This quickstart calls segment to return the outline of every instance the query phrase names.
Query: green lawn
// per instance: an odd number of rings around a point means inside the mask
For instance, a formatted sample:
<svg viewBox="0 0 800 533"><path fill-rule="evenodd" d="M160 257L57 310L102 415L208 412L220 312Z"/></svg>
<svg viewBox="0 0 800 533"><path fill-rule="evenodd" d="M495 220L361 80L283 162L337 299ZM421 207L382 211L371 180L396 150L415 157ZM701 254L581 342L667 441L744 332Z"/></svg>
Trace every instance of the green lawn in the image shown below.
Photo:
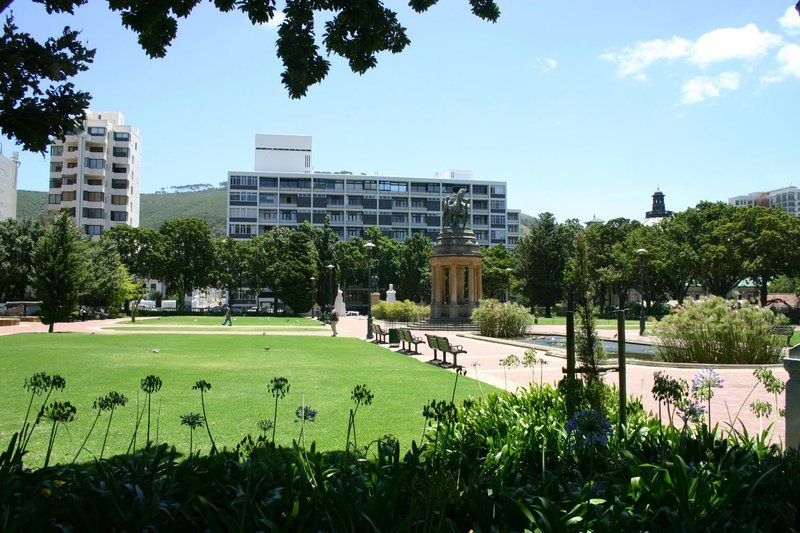
<svg viewBox="0 0 800 533"><path fill-rule="evenodd" d="M559 325L566 326L566 317L553 317L549 318L543 317L538 317L538 325ZM616 329L617 325L616 319L597 319L597 325L598 329ZM639 320L626 320L625 325L626 329L638 329L639 325Z"/></svg>
<svg viewBox="0 0 800 533"><path fill-rule="evenodd" d="M175 316L151 317L138 317L133 325L217 325L221 325L224 320L224 316L193 316L189 315L181 316L173 315ZM322 325L319 321L303 317L265 317L245 316L239 317L235 316L231 318L234 325L249 326L304 326L309 327ZM128 324L130 321L122 322Z"/></svg>
<svg viewBox="0 0 800 533"><path fill-rule="evenodd" d="M210 424L219 446L233 447L247 432L257 433L256 423L260 419L271 419L273 404L266 387L270 377L285 376L291 384L291 392L279 405L277 440L285 445L298 436L299 426L293 422L293 412L302 402L319 412L316 422L307 427L308 434L323 449L343 449L345 442L351 389L357 384L365 384L375 393L374 403L358 412L359 443L366 443L389 432L399 438L404 448L420 436L424 422L421 408L430 399L450 399L455 374L356 339L300 336L165 335L102 335L60 333L52 334L22 334L3 337L0 359L0 386L4 393L0 405L0 446L4 445L21 424L30 397L23 387L24 380L38 370L61 374L67 380L67 388L52 398L71 401L78 409L76 420L58 434L54 456L60 462L72 460L93 418L92 401L113 389L126 395L133 402L116 413L108 446L112 453L124 453L133 431L139 380L152 372L165 382L153 405L153 425L161 403L159 438L188 451L188 429L179 425L179 415L200 410L199 393L191 388L201 378L213 385L205 398ZM27 457L28 465L42 464L50 429L40 423L31 441L32 454ZM460 378L457 398L480 394L479 383L469 378ZM95 453L99 452L103 432L100 423L87 446ZM210 447L205 431L195 433L195 444L207 451ZM483 383L483 393L497 390Z"/></svg>
<svg viewBox="0 0 800 533"><path fill-rule="evenodd" d="M148 328L146 324L141 324L137 323L133 325L118 325L101 328L105 330L116 331L146 331L149 333L165 331L199 332L212 331L231 331L270 332L299 332L330 331L330 327L320 324L314 327L288 326L284 327L276 326L242 326L236 325L231 327L218 325L188 326L161 326Z"/></svg>

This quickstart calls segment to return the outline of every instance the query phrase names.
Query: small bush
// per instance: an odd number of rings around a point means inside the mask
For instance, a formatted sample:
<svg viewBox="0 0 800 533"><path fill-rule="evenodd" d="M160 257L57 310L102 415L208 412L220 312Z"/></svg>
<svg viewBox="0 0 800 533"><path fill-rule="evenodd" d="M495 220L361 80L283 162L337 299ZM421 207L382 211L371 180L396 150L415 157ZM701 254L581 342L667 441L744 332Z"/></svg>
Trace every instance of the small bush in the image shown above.
<svg viewBox="0 0 800 533"><path fill-rule="evenodd" d="M391 303L383 301L372 307L373 316L378 319L393 322L417 322L430 316L430 307L420 305L408 300Z"/></svg>
<svg viewBox="0 0 800 533"><path fill-rule="evenodd" d="M656 349L656 356L665 361L717 364L770 364L779 362L781 354L781 341L771 333L772 328L779 320L771 311L746 304L740 307L719 297L712 297L698 302L688 301L686 306L663 318L655 327L655 333L661 340Z"/></svg>
<svg viewBox="0 0 800 533"><path fill-rule="evenodd" d="M497 300L491 299L481 301L479 307L474 310L471 317L473 321L478 324L480 335L505 338L520 336L524 334L528 325L532 324L533 320L527 308L515 303L502 303Z"/></svg>

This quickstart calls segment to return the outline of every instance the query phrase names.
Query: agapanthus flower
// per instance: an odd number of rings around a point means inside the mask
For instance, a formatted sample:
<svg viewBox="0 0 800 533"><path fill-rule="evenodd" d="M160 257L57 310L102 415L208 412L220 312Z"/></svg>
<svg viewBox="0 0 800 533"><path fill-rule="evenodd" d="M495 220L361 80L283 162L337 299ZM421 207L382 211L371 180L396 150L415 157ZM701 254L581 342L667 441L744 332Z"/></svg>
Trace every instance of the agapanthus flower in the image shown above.
<svg viewBox="0 0 800 533"><path fill-rule="evenodd" d="M706 412L706 408L698 404L698 403L687 398L681 398L676 405L677 412L685 424L689 422L699 423L702 419Z"/></svg>
<svg viewBox="0 0 800 533"><path fill-rule="evenodd" d="M721 375L711 368L699 370L692 380L692 392L695 397L701 400L710 400L714 395L713 388L724 388L724 380Z"/></svg>
<svg viewBox="0 0 800 533"><path fill-rule="evenodd" d="M614 434L610 420L606 418L603 414L593 410L583 410L578 412L566 422L565 427L570 437L574 438L574 444L578 446L587 447L591 447L595 445L608 446L608 438Z"/></svg>
<svg viewBox="0 0 800 533"><path fill-rule="evenodd" d="M308 422L314 422L317 415L317 411L310 408L306 406L298 406L295 412L295 422L307 421Z"/></svg>

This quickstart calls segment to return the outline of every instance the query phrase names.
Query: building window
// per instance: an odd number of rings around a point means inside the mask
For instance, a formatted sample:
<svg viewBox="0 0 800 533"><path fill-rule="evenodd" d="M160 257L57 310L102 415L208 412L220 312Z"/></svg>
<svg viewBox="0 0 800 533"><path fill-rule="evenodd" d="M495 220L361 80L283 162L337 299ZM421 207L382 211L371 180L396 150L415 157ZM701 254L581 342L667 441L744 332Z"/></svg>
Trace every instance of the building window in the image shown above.
<svg viewBox="0 0 800 533"><path fill-rule="evenodd" d="M74 169L78 166L76 162L68 162L67 165L67 169Z"/></svg>
<svg viewBox="0 0 800 533"><path fill-rule="evenodd" d="M99 208L88 208L84 207L82 210L82 217L92 219L100 219L104 218L103 209Z"/></svg>
<svg viewBox="0 0 800 533"><path fill-rule="evenodd" d="M113 137L115 142L116 141L130 141L130 133L126 132L114 132Z"/></svg>
<svg viewBox="0 0 800 533"><path fill-rule="evenodd" d="M83 200L91 202L100 202L104 201L104 193L102 192L87 191L83 191Z"/></svg>
<svg viewBox="0 0 800 533"><path fill-rule="evenodd" d="M129 153L129 149L126 147L113 147L113 148L112 152L114 157L128 157Z"/></svg>
<svg viewBox="0 0 800 533"><path fill-rule="evenodd" d="M495 185L491 187L491 194L493 195L497 194L498 195L505 195L506 189L504 185Z"/></svg>
<svg viewBox="0 0 800 533"><path fill-rule="evenodd" d="M59 194L49 194L48 197L48 203L51 204L60 204L61 202L61 195Z"/></svg>
<svg viewBox="0 0 800 533"><path fill-rule="evenodd" d="M472 203L472 208L475 210L488 210L488 201L486 200L473 200Z"/></svg>
<svg viewBox="0 0 800 533"><path fill-rule="evenodd" d="M253 208L231 207L229 211L229 215L231 219L235 218L239 218L256 219L257 215L257 209Z"/></svg>
<svg viewBox="0 0 800 533"><path fill-rule="evenodd" d="M277 205L278 201L278 197L277 193L259 193L259 204L268 206Z"/></svg>
<svg viewBox="0 0 800 533"><path fill-rule="evenodd" d="M92 136L104 136L106 133L106 128L104 127L89 127L87 130L88 134Z"/></svg>
<svg viewBox="0 0 800 533"><path fill-rule="evenodd" d="M394 208L407 208L408 206L408 199L406 198L395 198L394 201Z"/></svg>
<svg viewBox="0 0 800 533"><path fill-rule="evenodd" d="M230 180L230 184L232 187L239 186L243 186L254 187L258 186L258 178L255 176L240 176L231 176Z"/></svg>
<svg viewBox="0 0 800 533"><path fill-rule="evenodd" d="M297 216L297 212L295 211L290 211L282 210L280 213L280 218L281 222L296 222Z"/></svg>
<svg viewBox="0 0 800 533"><path fill-rule="evenodd" d="M412 198L411 201L411 206L412 208L421 209L426 209L427 207L427 200L424 198Z"/></svg>
<svg viewBox="0 0 800 533"><path fill-rule="evenodd" d="M85 167L92 169L102 169L105 167L105 163L104 159L85 158Z"/></svg>
<svg viewBox="0 0 800 533"><path fill-rule="evenodd" d="M246 224L232 224L230 227L230 235L252 235L255 233L254 226Z"/></svg>
<svg viewBox="0 0 800 533"><path fill-rule="evenodd" d="M504 215L492 215L491 218L491 224L496 225L505 225L506 221Z"/></svg>
<svg viewBox="0 0 800 533"><path fill-rule="evenodd" d="M50 172L61 172L63 168L63 164L60 162L51 162L50 167Z"/></svg>
<svg viewBox="0 0 800 533"><path fill-rule="evenodd" d="M488 192L488 187L485 185L473 185L472 189L472 193L476 195L486 195Z"/></svg>
<svg viewBox="0 0 800 533"><path fill-rule="evenodd" d="M510 222L514 222L518 221L519 215L518 213L514 212L509 212L507 213L508 221Z"/></svg>
<svg viewBox="0 0 800 533"><path fill-rule="evenodd" d="M416 213L412 213L411 218L411 222L414 224L421 224L425 223L425 216L424 214Z"/></svg>
<svg viewBox="0 0 800 533"><path fill-rule="evenodd" d="M57 146L53 145L50 149L51 156L62 156L63 154L63 146Z"/></svg>
<svg viewBox="0 0 800 533"><path fill-rule="evenodd" d="M260 187L278 187L278 178L272 177L260 177L259 179L259 183Z"/></svg>
<svg viewBox="0 0 800 533"><path fill-rule="evenodd" d="M492 200L491 203L491 209L494 210L505 210L505 201L501 200Z"/></svg>
<svg viewBox="0 0 800 533"><path fill-rule="evenodd" d="M406 223L407 219L406 214L404 213L393 213L392 216L392 222L395 223Z"/></svg>
<svg viewBox="0 0 800 533"><path fill-rule="evenodd" d="M71 201L75 201L77 196L75 195L77 195L76 191L65 191L61 193L61 200L62 202Z"/></svg>
<svg viewBox="0 0 800 533"><path fill-rule="evenodd" d="M408 183L404 182L388 181L379 181L379 191L400 192L408 192Z"/></svg>
<svg viewBox="0 0 800 533"><path fill-rule="evenodd" d="M123 222L127 221L127 212L123 211L113 211L113 209L110 213L110 220L113 221Z"/></svg>
<svg viewBox="0 0 800 533"><path fill-rule="evenodd" d="M102 226L100 225L84 225L84 233L87 235L96 236L101 234L102 230Z"/></svg>
<svg viewBox="0 0 800 533"><path fill-rule="evenodd" d="M62 180L58 178L51 178L50 181L50 188L61 188L62 186Z"/></svg>
<svg viewBox="0 0 800 533"><path fill-rule="evenodd" d="M71 145L73 146L67 146L67 151L70 152L74 152L78 151L78 146L77 146Z"/></svg>
<svg viewBox="0 0 800 533"><path fill-rule="evenodd" d="M246 192L230 191L230 202L240 202L257 203L258 197L257 193L253 192Z"/></svg>
<svg viewBox="0 0 800 533"><path fill-rule="evenodd" d="M127 196L125 195L112 195L111 197L111 201L112 205L127 205Z"/></svg>
<svg viewBox="0 0 800 533"><path fill-rule="evenodd" d="M348 212L347 215L347 222L350 223L362 223L362 213L355 212L357 213Z"/></svg>

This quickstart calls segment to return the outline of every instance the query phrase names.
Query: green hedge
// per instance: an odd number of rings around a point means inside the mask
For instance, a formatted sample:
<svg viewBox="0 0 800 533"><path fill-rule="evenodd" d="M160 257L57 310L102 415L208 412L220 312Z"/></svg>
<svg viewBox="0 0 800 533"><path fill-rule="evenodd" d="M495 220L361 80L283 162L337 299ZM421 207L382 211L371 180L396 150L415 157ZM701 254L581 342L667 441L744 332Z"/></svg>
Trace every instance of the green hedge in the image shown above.
<svg viewBox="0 0 800 533"><path fill-rule="evenodd" d="M479 307L474 310L471 317L473 322L477 323L481 335L502 338L517 337L524 334L528 326L533 323L533 319L527 308L516 303L503 303L493 299L481 300Z"/></svg>
<svg viewBox="0 0 800 533"><path fill-rule="evenodd" d="M408 300L391 303L383 301L372 307L373 316L378 319L393 322L417 322L430 316L431 310L429 306L422 306Z"/></svg>

